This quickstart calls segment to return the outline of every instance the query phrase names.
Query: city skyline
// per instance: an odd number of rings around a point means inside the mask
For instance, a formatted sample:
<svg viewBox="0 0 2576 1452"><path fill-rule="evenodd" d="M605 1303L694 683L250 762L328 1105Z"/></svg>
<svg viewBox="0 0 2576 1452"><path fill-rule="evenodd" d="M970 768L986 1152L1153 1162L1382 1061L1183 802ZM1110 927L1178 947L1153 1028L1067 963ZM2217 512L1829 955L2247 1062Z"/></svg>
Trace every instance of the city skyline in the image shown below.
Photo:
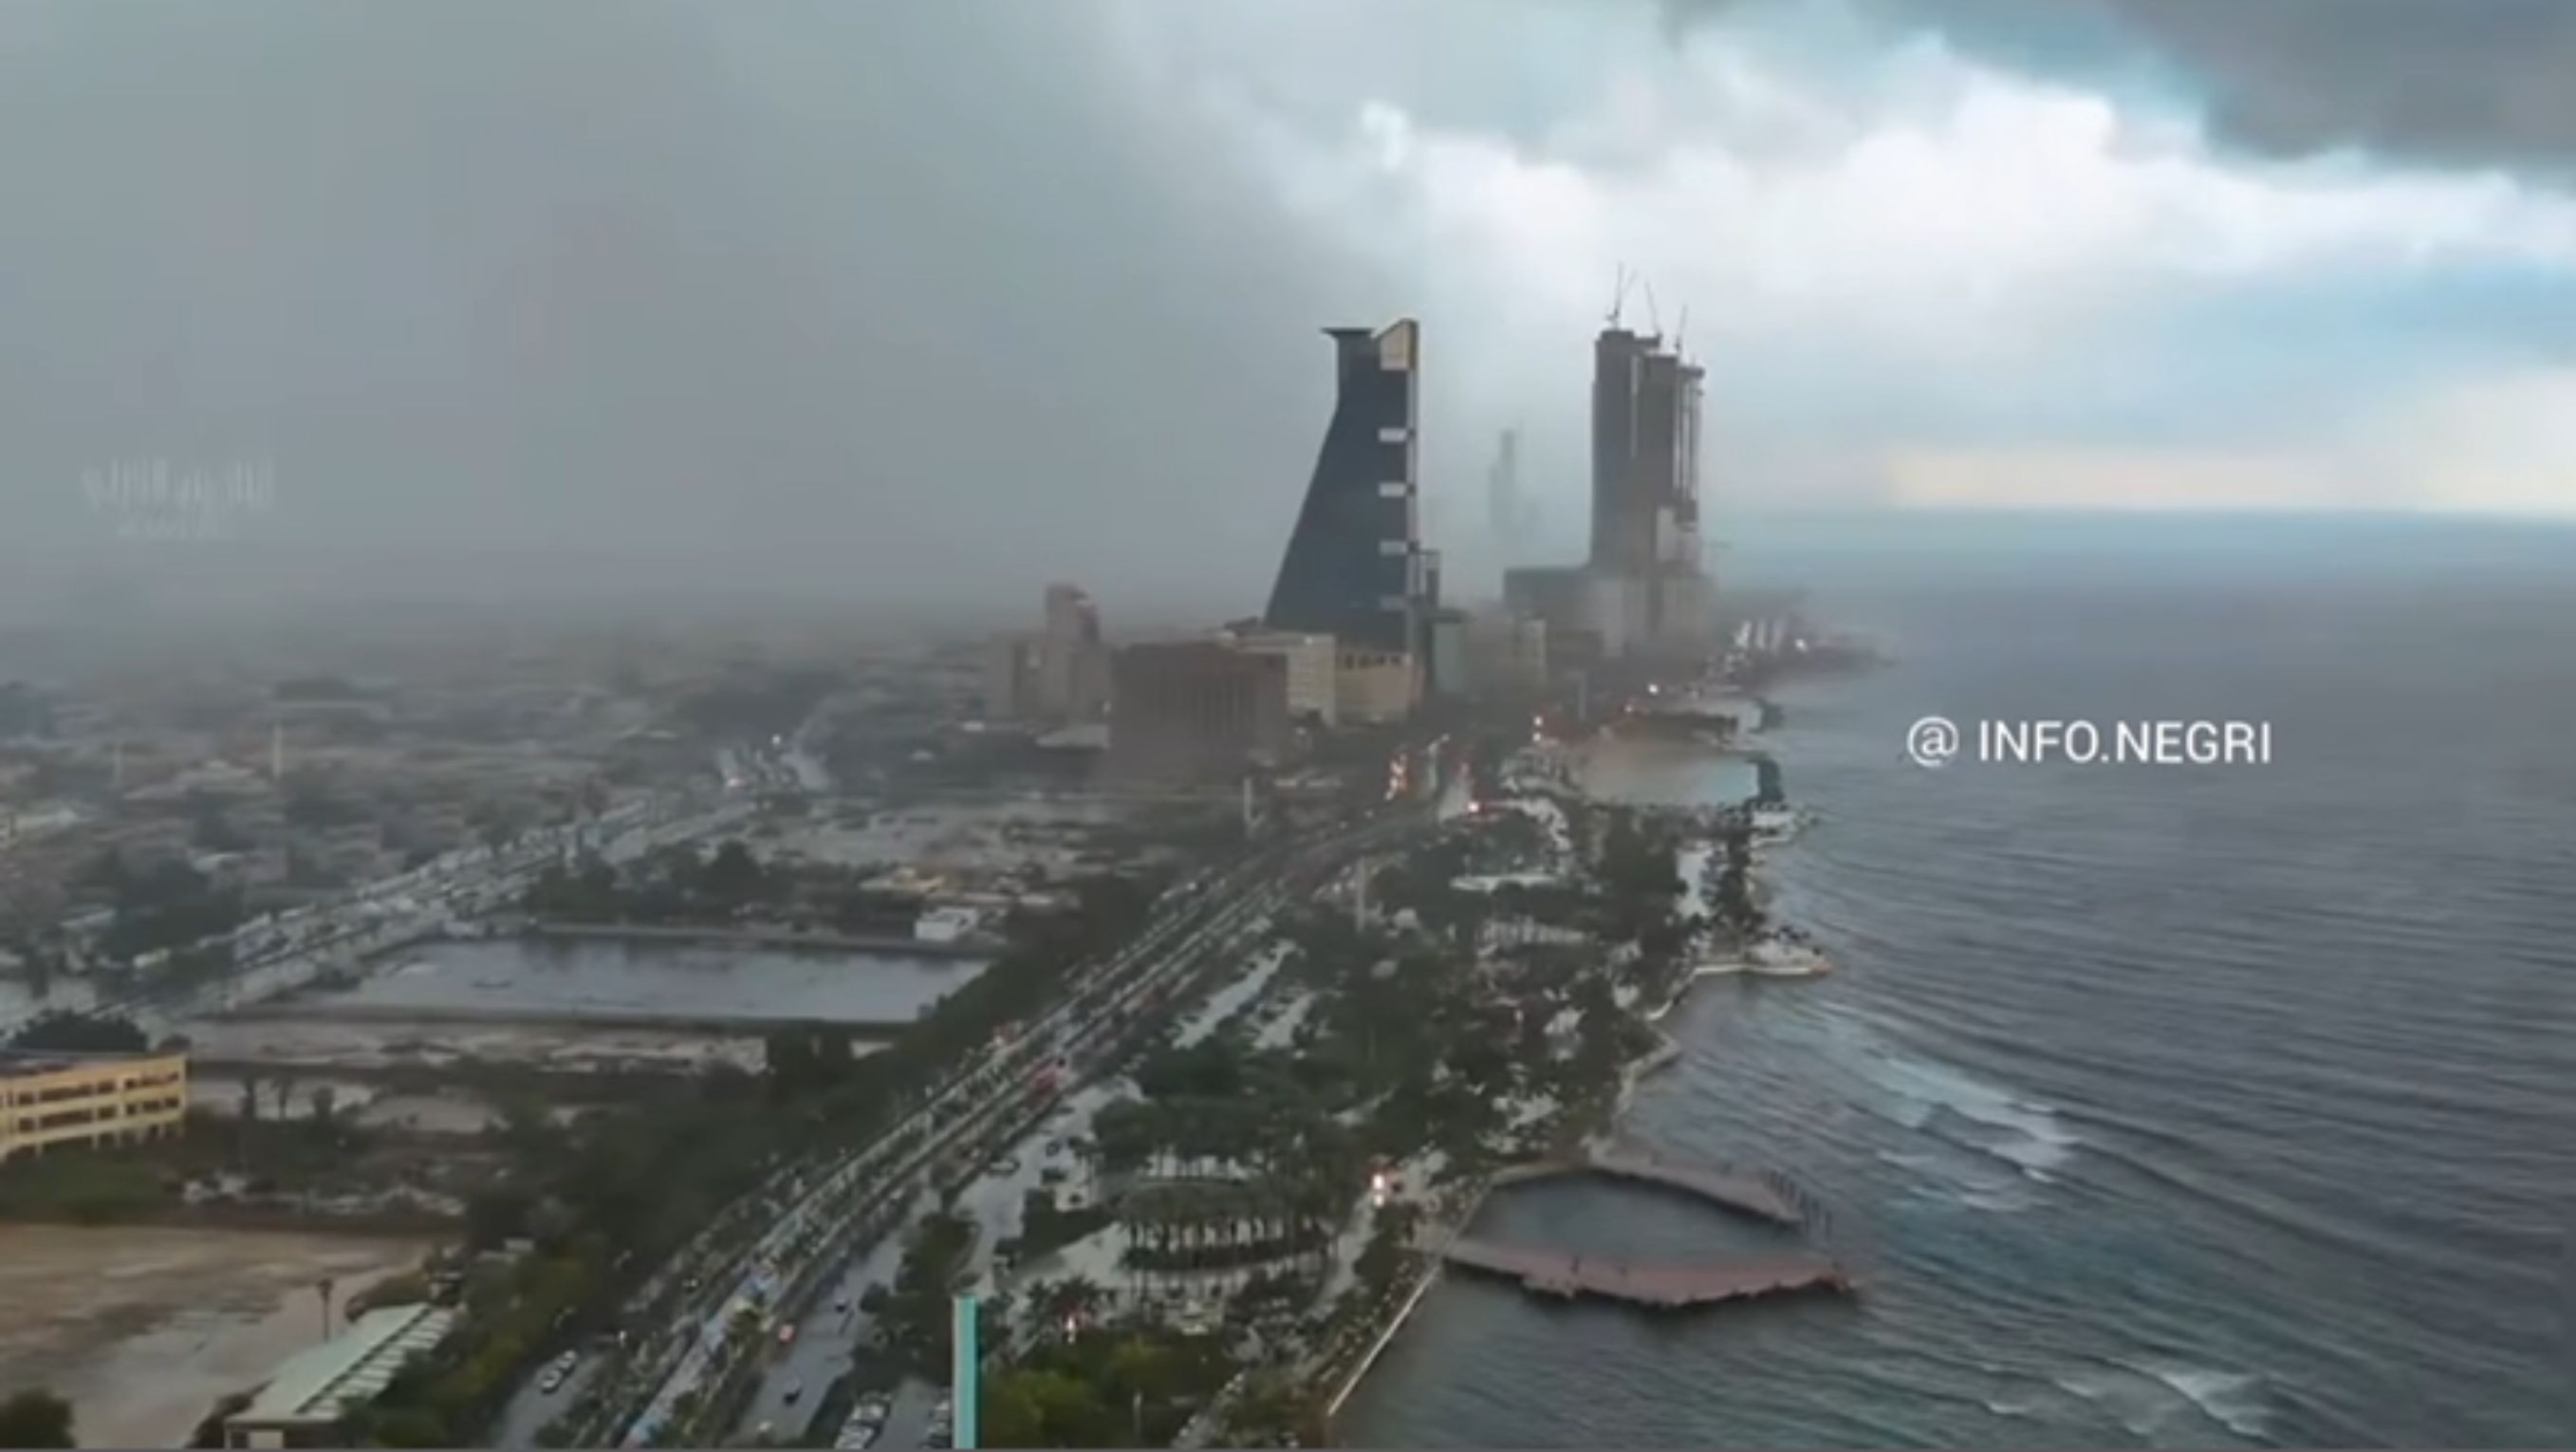
<svg viewBox="0 0 2576 1452"><path fill-rule="evenodd" d="M2566 33L2565 7L2495 0L2476 27L2276 0L2257 22L2204 3L1990 0L1961 15L1903 2L1426 0L1397 9L1321 0L1293 22L1248 4L941 5L859 17L827 4L734 8L568 3L496 56L483 27L510 12L470 3L369 15L288 0L172 26L39 0L0 16L0 121L26 190L0 234L0 274L26 280L3 399L11 588L99 570L223 574L243 591L516 591L644 573L673 585L996 597L1037 576L1203 600L1271 564L1329 392L1304 340L1315 319L1416 315L1442 344L1423 423L1458 446L1424 459L1427 494L1472 502L1495 430L1517 426L1535 552L1571 552L1585 527L1586 428L1563 410L1621 264L1649 275L1710 373L1711 492L1747 514L1793 507L2350 508L2569 514L2576 239L2563 87L2517 80ZM261 489L212 517L169 518L82 487L114 461L150 458L210 479L258 461ZM2403 115L2371 99L2405 57L2439 76L2504 75L2492 91L2441 87ZM1471 505L1445 545L1461 582L1503 562ZM1015 78L1005 97L969 101L939 79L959 64ZM135 64L168 65L195 89L93 85ZM94 185L136 173L190 178L177 190ZM573 126L558 105L574 79L596 104ZM1192 548L1154 548L1131 519L1152 518ZM1013 268L1031 237L1047 237L1045 270Z"/></svg>

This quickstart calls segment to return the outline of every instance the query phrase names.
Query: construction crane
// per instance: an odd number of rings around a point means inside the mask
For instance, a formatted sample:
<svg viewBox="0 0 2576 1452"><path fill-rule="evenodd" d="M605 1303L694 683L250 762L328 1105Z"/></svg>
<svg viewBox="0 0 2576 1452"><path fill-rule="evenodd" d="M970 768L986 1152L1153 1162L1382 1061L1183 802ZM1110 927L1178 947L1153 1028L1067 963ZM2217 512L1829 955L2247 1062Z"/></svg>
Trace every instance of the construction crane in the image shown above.
<svg viewBox="0 0 2576 1452"><path fill-rule="evenodd" d="M1632 280L1624 264L1618 264L1612 303L1606 315L1607 326L1614 330L1619 328L1625 298Z"/></svg>

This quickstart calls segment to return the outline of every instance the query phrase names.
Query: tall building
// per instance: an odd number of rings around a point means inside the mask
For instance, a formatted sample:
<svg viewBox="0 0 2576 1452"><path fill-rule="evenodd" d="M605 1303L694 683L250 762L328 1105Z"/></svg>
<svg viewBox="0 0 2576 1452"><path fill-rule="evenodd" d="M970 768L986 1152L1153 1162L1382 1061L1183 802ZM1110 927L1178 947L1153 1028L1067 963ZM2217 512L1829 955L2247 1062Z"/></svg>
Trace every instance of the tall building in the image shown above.
<svg viewBox="0 0 2576 1452"><path fill-rule="evenodd" d="M1293 740L1289 709L1289 659L1283 654L1244 650L1216 640L1127 645L1112 656L1109 769L1121 779L1205 782L1230 780L1255 763L1275 762L1286 755Z"/></svg>
<svg viewBox="0 0 2576 1452"><path fill-rule="evenodd" d="M1434 613L1430 627L1432 667L1429 676L1433 695L1456 699L1469 695L1475 686L1469 635L1469 616L1462 610L1443 608Z"/></svg>
<svg viewBox="0 0 2576 1452"><path fill-rule="evenodd" d="M1602 571L1641 577L1675 565L1697 566L1700 558L1698 507L1700 427L1703 371L1664 347L1661 337L1612 326L1596 338L1593 395L1592 568Z"/></svg>
<svg viewBox="0 0 2576 1452"><path fill-rule="evenodd" d="M1107 660L1097 609L1086 591L1069 584L1053 584L1046 589L1044 624L1039 653L1037 691L1039 712L1051 718L1066 721L1092 720L1105 708L1108 693Z"/></svg>
<svg viewBox="0 0 2576 1452"><path fill-rule="evenodd" d="M1419 324L1407 318L1374 333L1360 328L1333 328L1338 384L1336 404L1264 617L1273 629L1332 635L1344 649L1419 657L1425 647L1425 627L1432 602L1429 564L1420 542L1418 472Z"/></svg>
<svg viewBox="0 0 2576 1452"><path fill-rule="evenodd" d="M1496 459L1488 474L1488 523L1495 540L1507 557L1516 555L1530 531L1527 504L1521 493L1518 472L1517 430L1506 429L1501 433Z"/></svg>
<svg viewBox="0 0 2576 1452"><path fill-rule="evenodd" d="M994 638L987 644L983 667L981 693L986 719L997 722L1026 720L1038 714L1038 692L1040 640L1022 635L1007 635Z"/></svg>
<svg viewBox="0 0 2576 1452"><path fill-rule="evenodd" d="M1708 585L1703 571L1699 497L1703 370L1686 361L1657 334L1639 334L1613 324L1596 337L1592 411L1592 533L1589 569L1596 577L1619 581L1597 604L1595 626L1613 653L1664 643L1694 643L1714 630Z"/></svg>

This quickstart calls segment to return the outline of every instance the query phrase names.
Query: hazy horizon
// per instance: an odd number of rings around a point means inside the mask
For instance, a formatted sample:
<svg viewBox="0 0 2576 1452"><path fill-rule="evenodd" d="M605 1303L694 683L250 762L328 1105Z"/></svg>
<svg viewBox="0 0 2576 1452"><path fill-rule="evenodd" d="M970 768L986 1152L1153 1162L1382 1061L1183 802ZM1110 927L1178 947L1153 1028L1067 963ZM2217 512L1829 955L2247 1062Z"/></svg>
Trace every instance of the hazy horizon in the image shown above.
<svg viewBox="0 0 2576 1452"><path fill-rule="evenodd" d="M685 592L904 600L945 612L1065 577L1177 611L1264 592L1332 402L1328 325L1423 322L1425 532L1459 582L1582 547L1590 339L1607 314L1678 336L1709 374L1703 470L1712 538L1762 510L1960 505L2285 508L2562 517L2576 512L2576 112L2554 70L2576 9L2497 0L2472 25L2421 19L2422 7L2007 0L1938 7L1907 0L1315 0L1294 18L1247 0L721 6L666 0L374 7L276 0L197 10L30 0L0 9L0 148L19 187L0 223L0 578L168 572L170 593L601 593L637 563ZM1485 477L1503 429L1515 429L1535 526L1511 540L1488 525ZM194 506L135 491L156 465L200 487Z"/></svg>

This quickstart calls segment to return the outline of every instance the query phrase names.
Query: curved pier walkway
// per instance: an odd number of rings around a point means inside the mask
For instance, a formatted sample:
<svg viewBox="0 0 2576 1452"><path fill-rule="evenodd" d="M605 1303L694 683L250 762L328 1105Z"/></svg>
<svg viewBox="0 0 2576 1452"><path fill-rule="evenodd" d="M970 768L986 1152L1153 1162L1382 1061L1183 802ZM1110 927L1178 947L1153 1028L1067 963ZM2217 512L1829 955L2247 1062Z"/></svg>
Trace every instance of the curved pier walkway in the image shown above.
<svg viewBox="0 0 2576 1452"><path fill-rule="evenodd" d="M1515 1278L1530 1292L1568 1298L1591 1295L1653 1307L1680 1308L1815 1289L1849 1291L1850 1283L1840 1268L1822 1255L1794 1253L1719 1265L1655 1265L1576 1255L1560 1251L1512 1247L1460 1237L1441 1248L1442 1258L1451 1264Z"/></svg>
<svg viewBox="0 0 2576 1452"><path fill-rule="evenodd" d="M1634 1149L1595 1149L1580 1156L1517 1167L1497 1173L1491 1182L1497 1187L1543 1179L1590 1173L1649 1184L1693 1195L1718 1206L1789 1226L1807 1225L1817 1217L1817 1211L1801 1192L1777 1175L1717 1165L1690 1164Z"/></svg>

